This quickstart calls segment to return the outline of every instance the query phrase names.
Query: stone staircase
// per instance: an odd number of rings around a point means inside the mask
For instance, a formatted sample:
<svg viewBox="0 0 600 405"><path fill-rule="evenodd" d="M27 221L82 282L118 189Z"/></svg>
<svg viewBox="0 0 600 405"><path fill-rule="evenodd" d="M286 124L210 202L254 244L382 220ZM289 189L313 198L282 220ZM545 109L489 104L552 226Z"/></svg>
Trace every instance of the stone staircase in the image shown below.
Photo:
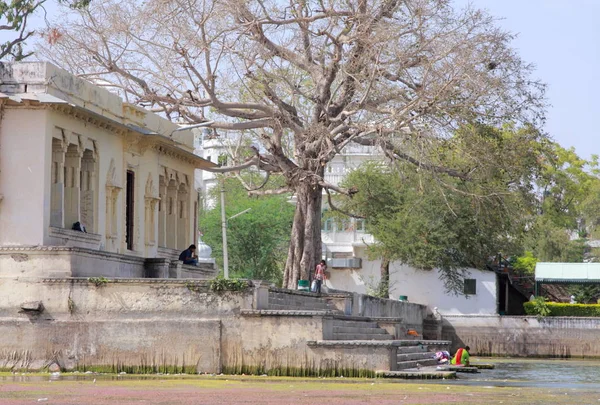
<svg viewBox="0 0 600 405"><path fill-rule="evenodd" d="M437 365L437 361L433 359L433 352L428 351L428 347L420 344L417 345L400 347L397 348L397 353L396 357L397 363L397 370L401 370L424 367L427 366L433 366Z"/></svg>
<svg viewBox="0 0 600 405"><path fill-rule="evenodd" d="M393 340L394 336L390 335L386 330L380 327L376 322L368 320L350 320L337 318L333 320L333 335L332 340Z"/></svg>
<svg viewBox="0 0 600 405"><path fill-rule="evenodd" d="M275 288L269 289L268 306L269 310L291 310L314 311L322 311L339 314L343 314L343 311L339 310L328 296L318 295L313 293L287 290Z"/></svg>
<svg viewBox="0 0 600 405"><path fill-rule="evenodd" d="M412 319L412 324L406 324L403 318L391 316L400 312L388 311L380 311L378 315L370 311L371 316L353 315L362 311L354 306L352 294L338 292L319 295L307 292L266 287L259 304L252 309L243 309L240 314L245 317L269 317L286 318L294 325L305 323L306 327L303 331L306 344L321 360L324 356L330 358L329 364L348 358L353 367L364 368L367 363L379 362L377 366L373 366L372 370L389 370L387 377L394 378L429 378L439 372L434 370L421 370L421 367L437 366L437 362L433 358L435 350L448 350L450 342L438 340L425 340L422 334L424 330ZM283 325L289 321L278 320L275 325ZM418 334L408 332L413 332L416 327ZM308 332L312 328L315 332Z"/></svg>

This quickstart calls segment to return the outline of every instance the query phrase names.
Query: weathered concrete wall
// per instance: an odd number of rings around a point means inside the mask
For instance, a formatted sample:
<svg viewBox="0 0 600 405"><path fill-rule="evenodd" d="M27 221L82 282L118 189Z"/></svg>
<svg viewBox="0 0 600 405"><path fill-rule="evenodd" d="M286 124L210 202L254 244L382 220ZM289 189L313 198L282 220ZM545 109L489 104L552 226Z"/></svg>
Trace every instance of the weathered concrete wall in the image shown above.
<svg viewBox="0 0 600 405"><path fill-rule="evenodd" d="M90 320L80 321L76 320L16 319L0 318L0 335L4 336L0 349L0 368L40 369L54 362L66 369L83 369L87 367L101 367L115 370L136 367L158 370L184 370L188 372L220 372L220 321L147 319L141 320L118 320L102 321Z"/></svg>
<svg viewBox="0 0 600 405"><path fill-rule="evenodd" d="M442 338L453 342L453 351L468 344L474 354L483 355L546 357L600 357L600 347L597 343L600 338L600 318L547 317L539 320L535 317L487 316L443 316Z"/></svg>
<svg viewBox="0 0 600 405"><path fill-rule="evenodd" d="M209 282L147 279L123 279L94 283L86 279L0 278L0 333L3 338L0 344L0 367L21 367L40 368L55 361L65 368L84 367L140 367L180 369L213 372L265 372L278 369L283 374L306 370L309 374L321 370L388 370L393 366L391 350L360 347L343 348L313 345L309 343L324 339L324 326L331 316L319 311L304 311L305 315L280 311L279 315L263 316L260 311L245 311L259 308L260 288L251 288L242 292L217 294L209 291ZM407 303L394 303L389 309L383 302L366 300L372 305L371 315L393 315ZM40 312L23 309L28 302L40 302L44 309ZM339 297L340 304L349 297Z"/></svg>
<svg viewBox="0 0 600 405"><path fill-rule="evenodd" d="M0 367L25 367L37 369L55 361L65 368L84 367L107 367L119 365L123 370L133 366L204 372L220 372L223 363L221 358L222 324L233 325L240 322L238 315L241 308L252 308L252 289L239 293L214 294L209 291L207 282L199 282L160 280L111 280L97 286L86 279L27 279L0 278L0 333L3 338L0 344ZM25 302L41 302L44 309L40 312L22 310ZM239 343L244 334L240 332L238 338L230 334Z"/></svg>
<svg viewBox="0 0 600 405"><path fill-rule="evenodd" d="M215 294L208 291L208 282L202 281L195 282L147 279L111 280L105 284L97 286L85 279L53 279L41 280L24 278L22 279L0 279L0 316L21 317L26 319L25 315L19 313L21 302L40 301L44 304L44 317L53 320L67 320L71 319L84 320L139 319L157 318L168 319L178 318L183 319L214 319L239 313L240 308L252 308L252 290L242 293Z"/></svg>
<svg viewBox="0 0 600 405"><path fill-rule="evenodd" d="M427 307L423 305L406 302L397 301L389 299L383 299L361 294L354 294L353 299L353 315L358 316L374 317L375 318L382 317L401 318L405 327L417 330L418 334L422 334L423 328L423 320L427 314Z"/></svg>

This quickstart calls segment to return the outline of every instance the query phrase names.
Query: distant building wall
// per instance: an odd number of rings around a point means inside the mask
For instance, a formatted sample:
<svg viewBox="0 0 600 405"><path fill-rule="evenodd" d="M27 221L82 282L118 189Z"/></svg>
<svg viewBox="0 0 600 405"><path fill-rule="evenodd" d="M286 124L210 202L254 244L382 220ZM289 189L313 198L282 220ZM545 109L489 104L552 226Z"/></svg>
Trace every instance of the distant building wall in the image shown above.
<svg viewBox="0 0 600 405"><path fill-rule="evenodd" d="M408 301L429 306L431 310L436 307L441 314L497 314L497 297L496 276L495 272L470 269L466 278L474 279L476 284L476 294L467 296L450 293L446 293L444 285L437 270L426 271L420 270L394 262L390 266L390 297L397 300L400 295L408 296ZM367 293L369 289L377 286L380 279L380 260L370 261L363 257L361 269L328 269L329 278L326 285L338 290Z"/></svg>

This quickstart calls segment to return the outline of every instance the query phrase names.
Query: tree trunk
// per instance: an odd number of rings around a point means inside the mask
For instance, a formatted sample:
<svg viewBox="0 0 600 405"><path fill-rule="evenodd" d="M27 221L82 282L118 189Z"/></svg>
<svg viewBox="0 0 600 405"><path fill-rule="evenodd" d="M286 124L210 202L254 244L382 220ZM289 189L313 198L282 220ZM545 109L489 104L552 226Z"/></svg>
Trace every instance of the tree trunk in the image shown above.
<svg viewBox="0 0 600 405"><path fill-rule="evenodd" d="M322 188L317 185L307 183L299 185L296 191L296 195L297 201L290 242L283 281L283 288L296 289L298 280L308 280L311 272L315 270L316 264L321 260L322 254L321 229L321 216Z"/></svg>
<svg viewBox="0 0 600 405"><path fill-rule="evenodd" d="M389 298L389 286L390 278L389 269L390 263L389 259L383 257L381 263L380 272L381 278L380 276L379 291L379 296L382 298Z"/></svg>

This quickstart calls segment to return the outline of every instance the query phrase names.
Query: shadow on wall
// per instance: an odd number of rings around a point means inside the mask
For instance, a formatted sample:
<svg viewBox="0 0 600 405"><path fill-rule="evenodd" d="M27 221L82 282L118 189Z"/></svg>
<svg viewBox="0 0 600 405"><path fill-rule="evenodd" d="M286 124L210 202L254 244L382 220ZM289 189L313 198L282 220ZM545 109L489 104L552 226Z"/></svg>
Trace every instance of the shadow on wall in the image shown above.
<svg viewBox="0 0 600 405"><path fill-rule="evenodd" d="M442 328L441 339L444 340L451 341L451 344L449 350L452 355L460 348L465 346L465 342L461 339L459 337L456 332L455 328L448 322L442 318ZM474 350L476 348L472 348L471 355L484 355L481 353L475 353Z"/></svg>

